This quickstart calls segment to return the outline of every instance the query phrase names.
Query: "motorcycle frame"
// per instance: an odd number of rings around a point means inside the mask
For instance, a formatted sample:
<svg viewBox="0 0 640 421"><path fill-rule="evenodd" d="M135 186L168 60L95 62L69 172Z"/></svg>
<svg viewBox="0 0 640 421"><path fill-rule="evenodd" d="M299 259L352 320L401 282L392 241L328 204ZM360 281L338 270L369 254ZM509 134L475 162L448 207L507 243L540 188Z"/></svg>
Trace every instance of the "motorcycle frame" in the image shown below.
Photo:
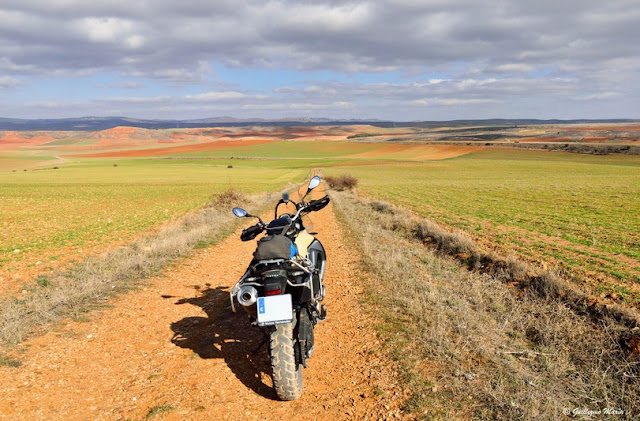
<svg viewBox="0 0 640 421"><path fill-rule="evenodd" d="M301 260L308 266L306 267L293 259L276 259L259 261L254 265L250 267L240 279L231 289L229 293L232 311L236 312L234 299L241 287L246 286L262 287L264 284L257 282L253 282L259 277L249 277L255 267L259 265L275 264L279 264L287 262L294 264L308 275L305 282L297 284L292 283L287 277L287 284L292 287L308 287L313 293L313 281L312 276L315 269L313 262L307 258ZM319 301L314 298L312 292L310 303L315 304ZM323 291L322 290L320 298L324 297Z"/></svg>

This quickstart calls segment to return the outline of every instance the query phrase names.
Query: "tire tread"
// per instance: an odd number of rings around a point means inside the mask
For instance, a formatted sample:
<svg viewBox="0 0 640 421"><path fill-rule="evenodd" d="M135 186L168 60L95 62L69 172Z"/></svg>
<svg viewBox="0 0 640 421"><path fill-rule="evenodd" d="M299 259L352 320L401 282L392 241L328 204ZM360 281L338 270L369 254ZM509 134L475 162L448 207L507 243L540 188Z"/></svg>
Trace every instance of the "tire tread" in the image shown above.
<svg viewBox="0 0 640 421"><path fill-rule="evenodd" d="M293 322L286 324L279 324L271 334L269 344L273 383L279 399L286 401L298 399L301 396L303 387L302 376L302 365L296 362L293 339Z"/></svg>

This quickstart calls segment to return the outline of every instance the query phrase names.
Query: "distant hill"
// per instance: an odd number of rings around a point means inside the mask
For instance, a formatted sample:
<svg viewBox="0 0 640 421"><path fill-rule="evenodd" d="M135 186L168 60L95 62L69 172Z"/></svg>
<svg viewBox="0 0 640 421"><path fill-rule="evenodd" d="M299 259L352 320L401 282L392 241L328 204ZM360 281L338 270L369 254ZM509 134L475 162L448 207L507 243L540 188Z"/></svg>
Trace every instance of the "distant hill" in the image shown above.
<svg viewBox="0 0 640 421"><path fill-rule="evenodd" d="M226 116L203 119L185 120L150 120L121 117L90 117L55 119L22 119L0 118L0 130L36 131L43 130L82 131L97 131L124 126L151 129L186 128L198 128L216 126L295 126L348 125L356 124L383 127L429 127L500 126L556 124L622 123L635 122L640 122L632 119L578 120L548 120L526 119L497 119L475 120L429 121L396 122L373 119L343 119L313 118L255 119L240 119Z"/></svg>
<svg viewBox="0 0 640 421"><path fill-rule="evenodd" d="M217 126L285 126L294 125L298 126L309 125L321 125L380 124L381 120L335 120L323 118L296 118L271 120L267 119L239 119L231 117L221 117L191 120L154 120L136 119L124 117L82 117L80 118L50 119L22 119L0 118L0 130L27 130L31 131L46 130L75 131L96 131L125 126L152 129L189 128L197 128ZM381 122L387 124L391 122Z"/></svg>
<svg viewBox="0 0 640 421"><path fill-rule="evenodd" d="M535 119L478 119L476 120L461 120L439 121L424 121L402 122L389 122L369 123L373 125L387 127L423 127L427 128L440 127L484 127L488 126L505 127L539 125L562 124L571 124L620 123L635 123L640 121L636 119L577 119L569 120L551 119L547 120Z"/></svg>

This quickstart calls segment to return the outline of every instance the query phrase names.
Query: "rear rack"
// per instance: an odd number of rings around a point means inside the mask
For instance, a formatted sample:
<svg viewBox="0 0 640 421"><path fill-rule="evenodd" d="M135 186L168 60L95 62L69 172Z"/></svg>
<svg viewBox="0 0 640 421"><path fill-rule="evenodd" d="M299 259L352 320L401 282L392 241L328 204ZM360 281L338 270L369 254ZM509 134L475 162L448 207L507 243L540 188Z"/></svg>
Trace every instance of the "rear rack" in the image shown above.
<svg viewBox="0 0 640 421"><path fill-rule="evenodd" d="M288 262L295 266L308 275L307 279L304 283L296 284L292 283L287 277L287 283L289 286L296 287L306 286L313 292L312 272L309 268L292 259L272 259L268 260L262 260L255 263L250 269L256 270L257 266L273 264L278 264ZM253 282L259 278L248 276L252 272L248 269L237 283L229 291L232 310L234 313L235 311L234 297L240 288L245 285L256 286L262 286L262 284L255 282ZM312 266L312 262L307 258L302 259L306 265Z"/></svg>

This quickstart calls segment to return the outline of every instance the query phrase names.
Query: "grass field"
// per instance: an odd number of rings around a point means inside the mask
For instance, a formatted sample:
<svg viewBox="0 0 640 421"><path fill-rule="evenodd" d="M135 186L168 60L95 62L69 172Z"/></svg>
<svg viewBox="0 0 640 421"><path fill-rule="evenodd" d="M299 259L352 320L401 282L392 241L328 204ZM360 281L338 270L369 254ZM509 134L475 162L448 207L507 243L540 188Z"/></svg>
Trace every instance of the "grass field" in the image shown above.
<svg viewBox="0 0 640 421"><path fill-rule="evenodd" d="M181 154L178 156L185 157L236 157L259 158L292 158L299 159L330 158L343 156L373 150L378 149L382 146L375 144L359 144L347 142L322 142L300 141L278 141L280 142L266 143L261 145L245 146L223 149L215 149L207 151Z"/></svg>
<svg viewBox="0 0 640 421"><path fill-rule="evenodd" d="M121 244L141 233L155 228L208 202L212 194L230 189L251 193L274 191L291 182L301 182L308 173L307 168L269 168L254 166L227 168L227 164L192 160L79 160L59 165L59 169L46 169L0 173L0 278L4 278L0 284L0 292L19 281L26 281L28 277L52 265L91 253L98 252L111 245Z"/></svg>
<svg viewBox="0 0 640 421"><path fill-rule="evenodd" d="M434 149L428 145L399 145L384 143L310 142L277 142L246 148L233 148L234 158L264 159L265 165L323 167L326 175L338 175L349 171L361 180L361 189L364 193L394 202L446 225L469 232L486 247L521 256L544 267L551 266L560 268L566 275L597 293L640 304L640 218L637 211L640 207L640 157L619 155L600 156L576 154L487 149L483 150L467 150L459 158L431 160L427 158L447 158L444 148ZM229 150L215 150L200 154L184 154L179 156L202 157L228 156Z"/></svg>
<svg viewBox="0 0 640 421"><path fill-rule="evenodd" d="M0 151L0 170L10 170L21 171L23 170L50 164L54 165L59 160L52 156L44 156L33 154L20 153L13 151Z"/></svg>
<svg viewBox="0 0 640 421"><path fill-rule="evenodd" d="M230 157L283 159L283 158L308 160L321 159L330 160L323 163L327 165L338 165L355 161L366 163L371 160L400 161L420 161L426 159L438 159L469 152L475 148L455 147L443 145L400 144L372 143L362 143L338 141L325 142L303 141L281 141L259 145L224 149L217 149L206 151L175 155L182 157Z"/></svg>
<svg viewBox="0 0 640 421"><path fill-rule="evenodd" d="M458 260L441 257L457 248L473 254L479 252L465 236L447 232L430 221L376 199L371 199L345 192L332 192L333 202L343 223L349 224L350 246L361 251L363 276L367 283L365 298L383 319L377 326L386 352L397 361L409 398L404 409L419 419L500 419L517 420L562 418L562 408L624 408L621 419L636 419L640 409L640 383L632 381L640 375L637 351L632 351L628 325L623 325L624 313L585 312L581 304L570 311L563 296L586 297L560 279L515 260L482 271L470 270ZM514 279L524 280L527 276L536 277L537 287L519 288L510 283ZM437 239L437 248L422 241L428 234ZM518 274L522 268L527 268L531 275Z"/></svg>
<svg viewBox="0 0 640 421"><path fill-rule="evenodd" d="M629 420L638 410L638 334L623 316L629 309L622 306L591 306L591 293L640 308L640 156L622 155L600 156L550 152L389 142L370 143L366 136L349 141L274 140L270 143L214 148L195 152L134 158L81 158L61 153L60 146L74 146L62 139L50 150L27 147L0 152L0 300L12 312L0 333L5 342L17 343L37 326L69 316L84 320L84 311L115 292L140 285L136 281L230 231L226 224L239 221L226 208L228 198L195 213L217 193L229 190L260 194L246 209L250 211L264 203L263 197L291 182L302 182L312 169L321 168L323 177L350 174L358 178L357 194L330 192L339 217L350 227L345 232L351 254L363 273L353 275L367 287L365 303L381 317L375 347L368 352L387 353L395 359L407 399L405 410L425 419L473 418L484 419L554 419L562 408L623 408ZM531 280L544 272L521 262L522 258L543 267L560 268L563 277L581 285L580 299L571 299L564 281L551 272L535 284ZM430 219L445 227L450 255L457 254L458 260L446 258L427 239L437 237ZM520 259L475 260L471 271L469 255L479 250L481 256L516 254ZM472 244L468 237L447 230L463 230L475 239L474 248L453 248L458 244ZM377 201L382 199L411 210L424 219ZM19 365L21 360L0 356L0 365Z"/></svg>
<svg viewBox="0 0 640 421"><path fill-rule="evenodd" d="M360 190L369 195L391 201L444 224L469 232L485 246L522 256L543 266L550 265L558 266L579 283L585 283L596 292L602 294L617 294L627 301L640 305L640 197L640 156L598 156L526 151L486 150L449 160L418 163L401 163L386 165L327 168L324 174L333 175L349 172L360 179Z"/></svg>
<svg viewBox="0 0 640 421"><path fill-rule="evenodd" d="M483 246L519 255L539 264L559 267L578 282L588 284L596 293L617 295L629 302L640 303L640 171L640 157L619 155L600 156L547 152L468 148L419 144L371 143L351 141L274 141L269 143L221 148L147 158L80 159L67 157L66 164L56 160L38 170L0 172L1 230L0 263L4 272L17 272L37 262L45 263L62 255L124 241L205 203L212 193L229 188L250 192L273 190L291 181L300 181L311 168L323 168L326 175L351 173L359 178L362 193L391 201L444 224L470 232ZM4 159L36 163L33 149L26 154L4 152Z"/></svg>

